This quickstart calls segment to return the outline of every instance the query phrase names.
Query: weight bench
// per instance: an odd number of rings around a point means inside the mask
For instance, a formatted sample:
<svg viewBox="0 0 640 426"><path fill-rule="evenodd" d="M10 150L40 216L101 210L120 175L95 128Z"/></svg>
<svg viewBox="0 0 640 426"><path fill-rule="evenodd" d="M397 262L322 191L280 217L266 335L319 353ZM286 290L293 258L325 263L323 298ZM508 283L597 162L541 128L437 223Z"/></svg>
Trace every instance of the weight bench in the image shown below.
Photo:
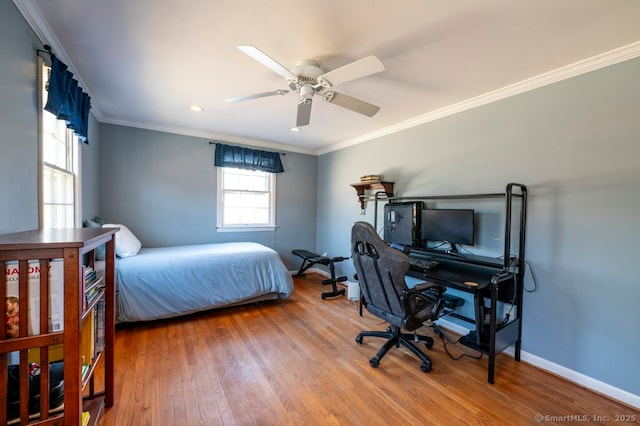
<svg viewBox="0 0 640 426"><path fill-rule="evenodd" d="M334 264L348 259L348 257L329 257L316 254L306 250L297 249L292 251L292 254L302 258L303 261L298 272L294 276L304 276L304 272L309 268L316 264L319 264L329 266L330 274L330 278L326 279L321 282L322 285L332 285L332 291L322 293L321 298L333 297L340 296L345 294L345 289L338 289L336 284L347 280L347 276L336 277Z"/></svg>

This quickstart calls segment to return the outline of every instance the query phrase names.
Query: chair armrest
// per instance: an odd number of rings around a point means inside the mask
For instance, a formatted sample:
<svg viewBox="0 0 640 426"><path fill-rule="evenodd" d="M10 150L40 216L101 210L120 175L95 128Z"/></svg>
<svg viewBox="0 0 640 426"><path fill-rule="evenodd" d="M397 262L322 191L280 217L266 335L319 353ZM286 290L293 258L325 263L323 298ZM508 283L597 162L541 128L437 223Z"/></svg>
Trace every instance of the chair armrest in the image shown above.
<svg viewBox="0 0 640 426"><path fill-rule="evenodd" d="M414 313L422 310L430 306L429 310L432 312L431 317L433 319L437 318L443 305L442 298L443 293L446 292L446 287L441 284L435 283L422 283L404 291L401 300L406 313Z"/></svg>
<svg viewBox="0 0 640 426"><path fill-rule="evenodd" d="M424 292L428 290L433 290L437 291L440 295L446 292L446 287L441 284L436 283L432 283L424 282L426 283L421 283L414 286L414 287L407 290L404 292L408 295L411 295Z"/></svg>

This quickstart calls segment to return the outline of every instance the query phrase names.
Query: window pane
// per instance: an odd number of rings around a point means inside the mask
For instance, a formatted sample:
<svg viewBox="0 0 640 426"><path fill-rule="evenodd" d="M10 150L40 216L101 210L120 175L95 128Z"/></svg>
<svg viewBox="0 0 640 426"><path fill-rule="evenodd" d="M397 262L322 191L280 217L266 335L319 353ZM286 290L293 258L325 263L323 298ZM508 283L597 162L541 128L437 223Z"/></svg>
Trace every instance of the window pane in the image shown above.
<svg viewBox="0 0 640 426"><path fill-rule="evenodd" d="M73 227L73 205L43 205L44 212L43 225L46 228L64 228Z"/></svg>
<svg viewBox="0 0 640 426"><path fill-rule="evenodd" d="M243 170L239 169L225 168L223 171L223 185L225 190L237 190L260 191L268 191L268 180L269 178L267 173L259 171Z"/></svg>
<svg viewBox="0 0 640 426"><path fill-rule="evenodd" d="M70 147L68 142L69 132L63 120L58 120L50 113L43 110L43 161L63 169L71 171Z"/></svg>
<svg viewBox="0 0 640 426"><path fill-rule="evenodd" d="M42 162L41 166L42 176L41 188L42 198L42 203L40 211L41 217L41 223L44 228L50 228L71 227L75 226L76 159L74 157L74 148L77 144L77 138L66 126L66 122L62 120L57 120L54 115L44 110L48 94L46 89L51 69L43 65L42 70L41 89L43 102L40 112L42 151Z"/></svg>
<svg viewBox="0 0 640 426"><path fill-rule="evenodd" d="M266 226L274 225L272 198L272 183L273 175L265 172L228 168L221 168L220 174L219 226L249 226L253 225Z"/></svg>

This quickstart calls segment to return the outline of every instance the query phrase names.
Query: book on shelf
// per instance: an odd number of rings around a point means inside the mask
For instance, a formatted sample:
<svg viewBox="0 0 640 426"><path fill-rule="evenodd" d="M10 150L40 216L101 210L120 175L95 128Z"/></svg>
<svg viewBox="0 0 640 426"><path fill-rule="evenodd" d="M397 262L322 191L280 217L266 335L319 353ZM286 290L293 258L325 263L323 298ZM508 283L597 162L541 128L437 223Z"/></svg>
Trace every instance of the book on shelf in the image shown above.
<svg viewBox="0 0 640 426"><path fill-rule="evenodd" d="M88 425L90 418L90 412L88 411L83 411L81 417L82 426L84 426Z"/></svg>
<svg viewBox="0 0 640 426"><path fill-rule="evenodd" d="M49 262L48 271L49 284L48 332L62 331L64 327L64 265L62 259L54 259ZM5 273L7 288L7 292L5 296L7 313L6 332L8 337L19 337L19 283L20 263L16 261L7 261ZM29 296L27 325L29 335L35 335L40 334L40 279L41 273L39 261L28 261L27 265L28 271L28 292Z"/></svg>
<svg viewBox="0 0 640 426"><path fill-rule="evenodd" d="M101 289L104 288L104 278L97 275L95 270L89 266L84 266L83 271L84 279L82 291L83 309L86 309L100 292Z"/></svg>
<svg viewBox="0 0 640 426"><path fill-rule="evenodd" d="M83 379L85 378L87 373L89 370L90 366L89 364L83 363L82 365L81 372L81 376Z"/></svg>
<svg viewBox="0 0 640 426"><path fill-rule="evenodd" d="M375 183L380 181L381 180L381 176L379 175L365 175L360 178L360 181L363 183Z"/></svg>
<svg viewBox="0 0 640 426"><path fill-rule="evenodd" d="M104 287L101 285L103 280L100 279L95 282L91 284L91 286L86 289L84 301L86 306L90 305L96 297L100 294L100 292Z"/></svg>
<svg viewBox="0 0 640 426"><path fill-rule="evenodd" d="M90 364L94 358L95 354L95 309L91 309L83 320L82 322L81 339L81 358L83 364Z"/></svg>
<svg viewBox="0 0 640 426"><path fill-rule="evenodd" d="M106 325L105 323L106 319L105 314L106 314L105 307L105 300L101 299L97 304L95 308L95 331L94 336L95 340L95 344L94 350L96 354L99 352L103 352L105 348L105 329Z"/></svg>

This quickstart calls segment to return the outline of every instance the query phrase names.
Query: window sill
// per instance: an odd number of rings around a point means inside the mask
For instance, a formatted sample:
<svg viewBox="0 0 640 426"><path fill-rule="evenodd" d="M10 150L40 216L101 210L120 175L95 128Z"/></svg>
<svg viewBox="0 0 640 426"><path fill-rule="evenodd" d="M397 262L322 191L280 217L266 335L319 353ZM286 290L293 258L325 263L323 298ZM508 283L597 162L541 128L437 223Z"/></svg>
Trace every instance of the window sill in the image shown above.
<svg viewBox="0 0 640 426"><path fill-rule="evenodd" d="M271 231L275 231L276 226L247 226L227 227L223 227L217 226L217 232L252 232Z"/></svg>

